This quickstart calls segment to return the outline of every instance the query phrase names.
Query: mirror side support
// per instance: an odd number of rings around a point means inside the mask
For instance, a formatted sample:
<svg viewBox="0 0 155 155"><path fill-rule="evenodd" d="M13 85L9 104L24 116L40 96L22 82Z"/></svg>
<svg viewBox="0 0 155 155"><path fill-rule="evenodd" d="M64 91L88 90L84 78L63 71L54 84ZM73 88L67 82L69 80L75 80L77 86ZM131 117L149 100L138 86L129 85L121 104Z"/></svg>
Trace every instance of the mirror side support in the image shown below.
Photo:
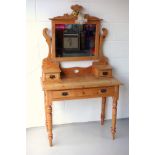
<svg viewBox="0 0 155 155"><path fill-rule="evenodd" d="M47 31L49 30L46 28L44 28L43 31L43 35L48 45L49 50L48 57L49 58L51 58L51 52L52 38L48 35Z"/></svg>
<svg viewBox="0 0 155 155"><path fill-rule="evenodd" d="M103 44L107 35L108 35L108 30L106 28L102 28L102 32L103 32L101 36L100 34L100 41L99 42L100 46L99 44L100 50L99 49L100 54L100 57L103 57L104 56L103 51Z"/></svg>
<svg viewBox="0 0 155 155"><path fill-rule="evenodd" d="M99 40L99 62L97 63L105 65L109 64L108 63L108 59L105 55L104 57L103 47L103 44L107 35L108 35L108 30L106 28L102 28L102 35L100 35Z"/></svg>

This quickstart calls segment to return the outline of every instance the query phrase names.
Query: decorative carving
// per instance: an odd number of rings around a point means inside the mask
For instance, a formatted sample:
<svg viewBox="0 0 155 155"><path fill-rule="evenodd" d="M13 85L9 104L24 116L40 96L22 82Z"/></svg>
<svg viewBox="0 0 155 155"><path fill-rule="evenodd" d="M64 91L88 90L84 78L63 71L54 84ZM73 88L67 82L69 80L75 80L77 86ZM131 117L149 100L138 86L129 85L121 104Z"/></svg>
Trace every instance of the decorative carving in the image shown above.
<svg viewBox="0 0 155 155"><path fill-rule="evenodd" d="M76 5L72 5L71 8L73 10L71 14L66 13L62 16L58 16L53 18L50 18L50 20L76 20L80 11L84 8L83 7L77 4ZM94 16L90 16L89 14L84 14L84 18L88 20L103 20L99 18Z"/></svg>
<svg viewBox="0 0 155 155"><path fill-rule="evenodd" d="M84 8L80 5L76 4L77 5L72 5L71 8L73 11L77 11L78 12L82 10Z"/></svg>
<svg viewBox="0 0 155 155"><path fill-rule="evenodd" d="M71 8L73 10L72 14L73 16L77 17L79 13L83 8L83 7L77 4L76 5L72 5Z"/></svg>

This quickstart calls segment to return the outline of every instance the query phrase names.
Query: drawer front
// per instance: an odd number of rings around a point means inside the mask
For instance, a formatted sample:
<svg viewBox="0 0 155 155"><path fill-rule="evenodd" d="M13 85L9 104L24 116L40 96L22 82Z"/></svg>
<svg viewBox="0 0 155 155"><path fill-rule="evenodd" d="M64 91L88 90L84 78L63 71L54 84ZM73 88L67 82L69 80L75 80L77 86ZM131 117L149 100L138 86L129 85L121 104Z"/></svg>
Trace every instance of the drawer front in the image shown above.
<svg viewBox="0 0 155 155"><path fill-rule="evenodd" d="M53 91L52 94L52 98L63 98L76 97L84 95L83 94L81 90L65 90L63 91Z"/></svg>
<svg viewBox="0 0 155 155"><path fill-rule="evenodd" d="M71 90L57 91L53 91L52 94L52 98L55 99L63 99L67 98L65 99L70 98L86 97L89 96L87 97L95 96L93 97L97 96L95 97L100 96L110 96L114 95L114 87L103 87L99 88L95 88L83 89Z"/></svg>
<svg viewBox="0 0 155 155"><path fill-rule="evenodd" d="M99 76L102 77L112 77L112 70L100 70L99 72Z"/></svg>
<svg viewBox="0 0 155 155"><path fill-rule="evenodd" d="M112 96L114 93L114 87L100 87L102 88L98 88L84 89L83 91L84 93L83 94L87 96Z"/></svg>

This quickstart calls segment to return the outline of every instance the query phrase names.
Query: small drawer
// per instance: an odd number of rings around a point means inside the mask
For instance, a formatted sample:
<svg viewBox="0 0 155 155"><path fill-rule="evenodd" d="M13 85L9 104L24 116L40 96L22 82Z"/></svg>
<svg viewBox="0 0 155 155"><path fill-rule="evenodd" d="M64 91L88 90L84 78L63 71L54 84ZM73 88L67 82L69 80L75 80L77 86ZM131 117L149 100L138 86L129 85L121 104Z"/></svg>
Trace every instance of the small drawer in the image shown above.
<svg viewBox="0 0 155 155"><path fill-rule="evenodd" d="M110 96L114 94L114 87L102 87L100 88L94 88L84 89L83 91L83 95L88 96Z"/></svg>
<svg viewBox="0 0 155 155"><path fill-rule="evenodd" d="M100 70L99 72L99 76L102 77L112 77L112 70Z"/></svg>
<svg viewBox="0 0 155 155"><path fill-rule="evenodd" d="M52 94L52 98L56 98L54 99L61 98L67 98L74 97L83 96L83 91L81 90L66 90L62 91L53 91Z"/></svg>

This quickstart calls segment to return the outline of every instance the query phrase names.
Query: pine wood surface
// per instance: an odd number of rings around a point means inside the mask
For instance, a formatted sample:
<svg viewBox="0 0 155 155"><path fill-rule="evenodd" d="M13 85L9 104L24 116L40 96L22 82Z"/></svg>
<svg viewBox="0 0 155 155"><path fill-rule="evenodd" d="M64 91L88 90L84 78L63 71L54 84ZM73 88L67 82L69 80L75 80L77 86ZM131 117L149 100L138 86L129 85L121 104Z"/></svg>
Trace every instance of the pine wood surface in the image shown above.
<svg viewBox="0 0 155 155"><path fill-rule="evenodd" d="M113 86L120 85L120 83L117 79L113 78L96 78L96 77L92 75L89 75L80 77L79 76L72 78L63 78L59 81L57 82L48 80L44 81L42 81L42 86L44 90L56 90L69 89L86 88L90 88L106 86Z"/></svg>

